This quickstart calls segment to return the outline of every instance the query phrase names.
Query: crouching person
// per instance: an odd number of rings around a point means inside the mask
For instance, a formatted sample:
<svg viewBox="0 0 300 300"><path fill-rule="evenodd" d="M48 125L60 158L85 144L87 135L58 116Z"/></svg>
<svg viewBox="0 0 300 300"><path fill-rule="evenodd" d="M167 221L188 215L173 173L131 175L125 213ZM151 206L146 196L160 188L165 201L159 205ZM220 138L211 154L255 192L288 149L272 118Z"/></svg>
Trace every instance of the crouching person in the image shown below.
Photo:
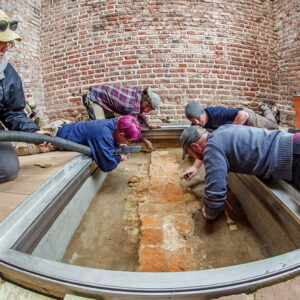
<svg viewBox="0 0 300 300"><path fill-rule="evenodd" d="M91 149L93 158L101 170L105 172L109 172L116 168L120 161L128 158L124 155L114 155L115 149L121 145L119 144L126 144L131 141L138 140L141 136L141 126L136 117L128 115L119 119L119 121L113 118L114 119L93 120L84 122L80 122L64 125L57 131L57 136L77 143L89 146Z"/></svg>
<svg viewBox="0 0 300 300"><path fill-rule="evenodd" d="M236 125L225 125L210 134L203 128L196 126L192 126L184 130L180 138L183 149L183 160L187 153L196 159L203 160L204 165L206 172L203 199L203 204L202 215L208 220L213 220L222 212L227 192L227 176L228 172L235 172L259 176L266 179L268 178L283 179L292 182L300 192L300 134L293 135L282 130L269 130L251 127Z"/></svg>

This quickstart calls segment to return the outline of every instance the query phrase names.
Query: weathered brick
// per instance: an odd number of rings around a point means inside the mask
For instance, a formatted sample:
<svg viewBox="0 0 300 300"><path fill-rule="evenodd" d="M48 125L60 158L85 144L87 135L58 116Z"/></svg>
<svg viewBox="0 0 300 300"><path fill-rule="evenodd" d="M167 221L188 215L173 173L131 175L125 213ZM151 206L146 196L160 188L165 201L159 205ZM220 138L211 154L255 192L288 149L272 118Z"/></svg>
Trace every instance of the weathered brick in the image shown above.
<svg viewBox="0 0 300 300"><path fill-rule="evenodd" d="M142 248L140 251L140 271L145 272L165 272L167 271L167 267L166 254L164 250L160 248L155 248L145 247L147 248Z"/></svg>
<svg viewBox="0 0 300 300"><path fill-rule="evenodd" d="M153 229L149 228L147 229L142 229L142 232L141 245L149 245L147 246L156 245L161 245L161 244L163 240L163 233L161 229Z"/></svg>
<svg viewBox="0 0 300 300"><path fill-rule="evenodd" d="M189 2L182 0L174 2L170 8L167 0L156 6L145 5L143 11L126 9L132 0L120 0L117 4L108 2L95 3L88 0L77 0L76 5L67 0L55 1L45 0L41 7L41 1L23 0L16 7L13 0L7 0L0 7L9 12L13 18L21 20L18 32L23 38L21 43L16 42L16 46L7 56L22 77L26 95L31 94L41 110L46 110L49 115L55 114L58 100L67 103L66 118L77 102L72 100L73 95L68 93L69 84L85 92L88 86L105 82L114 82L125 85L134 83L142 88L151 85L163 96L162 100L167 101L170 111L162 114L151 114L150 119L174 121L179 119L186 120L183 111L174 111L174 107L178 100L183 107L188 101L195 100L210 105L223 102L225 95L232 99L231 106L248 105L249 101L258 103L264 101L281 106L283 121L293 126L294 114L292 95L299 87L300 66L297 59L300 46L297 22L298 18L298 11L294 9L294 2L289 0L271 1L228 1L226 8L220 7L219 1L210 1L209 9L221 12L214 15L208 14L208 2L193 3L193 10L188 10ZM232 84L221 83L223 87L211 84L203 85L202 78L234 80ZM195 90L186 97L189 91L187 85L177 88L176 84L185 84L191 85L196 83ZM64 74L67 85L62 87L58 84L60 71ZM67 90L64 99L58 97L58 92L61 88ZM169 15L156 16L165 10L170 11ZM223 26L208 26L212 22ZM82 75L74 75L74 68ZM250 83L257 83L257 87L251 87ZM233 19L228 19L227 14L233 15ZM217 90L224 89L226 84L226 93ZM141 6L147 0L140 0ZM52 24L57 24L55 31ZM49 79L53 85L48 85ZM162 85L168 83L168 87Z"/></svg>

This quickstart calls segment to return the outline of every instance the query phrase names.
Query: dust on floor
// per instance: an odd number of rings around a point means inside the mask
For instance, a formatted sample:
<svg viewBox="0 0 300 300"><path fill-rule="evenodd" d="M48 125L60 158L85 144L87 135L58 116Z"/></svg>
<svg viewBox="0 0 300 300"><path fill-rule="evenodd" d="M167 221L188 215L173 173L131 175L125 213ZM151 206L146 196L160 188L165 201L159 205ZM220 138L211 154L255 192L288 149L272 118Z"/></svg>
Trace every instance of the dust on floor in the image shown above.
<svg viewBox="0 0 300 300"><path fill-rule="evenodd" d="M150 153L140 153L132 154L127 161L121 162L116 170L109 173L102 187L92 202L79 227L66 250L62 262L89 267L114 270L164 272L169 271L182 271L215 268L244 263L269 257L268 253L249 223L247 218L234 195L229 192L228 199L230 206L229 213L237 225L237 230L231 231L227 225L225 216L221 215L215 222L208 222L203 219L201 212L202 204L201 200L204 183L204 168L189 182L180 179L180 174L193 163L187 159L182 162L181 157L182 151L178 148L166 148Z"/></svg>

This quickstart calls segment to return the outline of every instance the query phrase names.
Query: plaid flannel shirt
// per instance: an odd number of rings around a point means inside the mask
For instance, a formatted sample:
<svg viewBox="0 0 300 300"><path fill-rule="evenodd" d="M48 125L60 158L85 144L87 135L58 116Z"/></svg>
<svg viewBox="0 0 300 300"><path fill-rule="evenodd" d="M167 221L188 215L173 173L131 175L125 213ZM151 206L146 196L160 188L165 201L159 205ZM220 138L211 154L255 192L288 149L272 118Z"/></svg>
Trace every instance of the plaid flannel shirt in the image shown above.
<svg viewBox="0 0 300 300"><path fill-rule="evenodd" d="M128 87L124 87L118 86L114 84L104 84L90 87L90 95L91 101L98 104L103 108L110 111L117 113L121 115L132 115L137 117L140 122L146 124L148 127L148 120L145 114L140 112L140 104L142 97L141 91L138 87L132 86Z"/></svg>

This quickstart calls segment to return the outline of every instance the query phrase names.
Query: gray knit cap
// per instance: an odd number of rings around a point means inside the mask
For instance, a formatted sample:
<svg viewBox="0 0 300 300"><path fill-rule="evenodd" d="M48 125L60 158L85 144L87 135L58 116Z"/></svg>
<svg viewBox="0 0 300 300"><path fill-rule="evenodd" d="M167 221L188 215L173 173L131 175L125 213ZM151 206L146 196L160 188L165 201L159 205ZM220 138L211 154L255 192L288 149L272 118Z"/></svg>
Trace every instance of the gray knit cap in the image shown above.
<svg viewBox="0 0 300 300"><path fill-rule="evenodd" d="M184 129L184 130L181 135L180 140L183 150L183 154L182 158L184 161L184 159L191 144L197 142L206 131L205 129L199 132L198 131L199 126L191 126L189 127Z"/></svg>
<svg viewBox="0 0 300 300"><path fill-rule="evenodd" d="M190 120L193 118L198 117L204 113L205 112L202 106L198 103L193 101L193 102L188 103L185 108L185 113L186 117Z"/></svg>
<svg viewBox="0 0 300 300"><path fill-rule="evenodd" d="M152 92L151 88L148 88L147 91L149 98L150 96L151 102L151 106L153 110L158 109L160 105L161 101L160 96L153 92Z"/></svg>

